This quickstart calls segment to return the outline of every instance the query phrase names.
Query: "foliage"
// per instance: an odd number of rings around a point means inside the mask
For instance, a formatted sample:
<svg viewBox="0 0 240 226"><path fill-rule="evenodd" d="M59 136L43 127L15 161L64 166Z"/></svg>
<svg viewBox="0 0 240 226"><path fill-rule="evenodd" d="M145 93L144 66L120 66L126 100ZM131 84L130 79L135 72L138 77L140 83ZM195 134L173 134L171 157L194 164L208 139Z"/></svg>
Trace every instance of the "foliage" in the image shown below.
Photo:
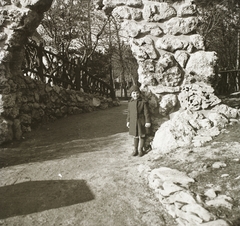
<svg viewBox="0 0 240 226"><path fill-rule="evenodd" d="M214 0L210 1L204 0L195 0L198 7L198 14L200 21L200 25L198 31L205 39L206 43L205 43L207 51L217 51L219 60L219 65L220 69L231 69L236 68L237 51L236 47L238 42L238 29L240 29L239 24L239 15L240 11L237 7L237 1L231 0Z"/></svg>
<svg viewBox="0 0 240 226"><path fill-rule="evenodd" d="M106 81L107 82L109 82L109 54L104 53L100 52L95 52L92 57L89 61L88 63L88 67L87 68L90 73L91 74L96 76Z"/></svg>
<svg viewBox="0 0 240 226"><path fill-rule="evenodd" d="M87 64L87 62L91 57L95 50L98 44L99 39L103 32L106 25L106 18L101 17L101 21L98 14L94 10L94 5L92 0L55 0L51 8L45 15L43 20L41 24L42 28L42 35L49 36L47 45L54 47L58 52L61 51L61 46L64 45L64 50L67 57L74 55L81 56L82 64Z"/></svg>

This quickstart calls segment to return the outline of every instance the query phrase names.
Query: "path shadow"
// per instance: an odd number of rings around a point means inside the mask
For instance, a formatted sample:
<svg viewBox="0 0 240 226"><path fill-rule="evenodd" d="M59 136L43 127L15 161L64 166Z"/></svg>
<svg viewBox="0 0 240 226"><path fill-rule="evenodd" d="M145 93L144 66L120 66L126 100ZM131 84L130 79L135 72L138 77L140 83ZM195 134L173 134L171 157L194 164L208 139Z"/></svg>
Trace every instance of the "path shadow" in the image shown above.
<svg viewBox="0 0 240 226"><path fill-rule="evenodd" d="M126 138L126 133L121 133L113 135L107 137L82 140L84 139L76 140L64 143L56 143L51 145L45 146L29 146L24 149L12 148L6 148L2 150L0 148L0 168L12 166L22 164L26 164L36 162L42 162L50 160L58 160L85 153L95 152L99 152L103 150L107 147L115 146L121 141ZM94 154L93 157L94 159Z"/></svg>
<svg viewBox="0 0 240 226"><path fill-rule="evenodd" d="M84 180L50 180L48 181L30 181L8 186L0 187L0 219L3 219L19 215L25 215L33 213L40 212L46 210L59 208L85 202L93 200L94 196L87 184Z"/></svg>
<svg viewBox="0 0 240 226"><path fill-rule="evenodd" d="M28 133L24 133L24 138L20 141L14 141L0 145L0 168L15 165L32 162L49 160L63 158L68 156L85 152L93 152L101 150L98 146L98 141L102 139L108 141L111 143L113 139L112 136L121 133L127 132L128 130L125 124L126 118L127 102L123 102L120 106L102 110L70 116L65 118L58 119L57 121L40 125Z"/></svg>

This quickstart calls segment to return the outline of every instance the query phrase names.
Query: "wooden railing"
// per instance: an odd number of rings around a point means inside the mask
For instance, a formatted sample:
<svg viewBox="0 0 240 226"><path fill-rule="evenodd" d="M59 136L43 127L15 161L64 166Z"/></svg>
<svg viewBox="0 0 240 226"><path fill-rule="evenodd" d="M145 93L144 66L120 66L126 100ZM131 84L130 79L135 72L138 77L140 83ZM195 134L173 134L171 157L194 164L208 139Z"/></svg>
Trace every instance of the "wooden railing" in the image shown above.
<svg viewBox="0 0 240 226"><path fill-rule="evenodd" d="M82 90L87 93L97 94L108 97L115 98L115 92L112 86L111 86L102 80L88 73L88 71L83 68L80 63L80 60L75 59L70 61L65 58L63 54L56 54L46 50L44 48L42 45L38 45L32 41L25 44L25 59L23 63L22 68L25 76L29 76L34 79L40 80L44 82L52 85L56 85L60 86L64 88L70 88L76 90Z"/></svg>
<svg viewBox="0 0 240 226"><path fill-rule="evenodd" d="M216 89L216 93L219 95L228 95L232 93L240 91L240 70L230 70L226 71L220 71L218 75L219 75L218 82Z"/></svg>

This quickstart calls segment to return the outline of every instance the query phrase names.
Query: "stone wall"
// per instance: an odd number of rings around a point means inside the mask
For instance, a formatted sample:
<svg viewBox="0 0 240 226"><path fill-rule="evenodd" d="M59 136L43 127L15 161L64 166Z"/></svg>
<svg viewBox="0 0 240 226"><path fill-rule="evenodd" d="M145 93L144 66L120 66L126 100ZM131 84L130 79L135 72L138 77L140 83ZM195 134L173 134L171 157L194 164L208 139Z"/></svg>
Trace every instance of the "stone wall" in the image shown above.
<svg viewBox="0 0 240 226"><path fill-rule="evenodd" d="M4 89L3 94L0 94L1 99L0 108L1 113L0 144L15 139L19 140L22 138L22 134L26 132L30 132L32 128L40 123L45 123L49 121L53 121L59 118L74 114L78 114L99 109L105 109L109 107L118 105L119 103L115 100L96 95L87 94L81 91L67 90L58 86L51 86L40 81L31 79L30 77L26 77L19 75L15 81L11 77L5 82L6 88Z"/></svg>
<svg viewBox="0 0 240 226"><path fill-rule="evenodd" d="M52 0L6 0L0 2L0 92L0 144L15 139L21 139L23 133L30 131L33 126L41 122L51 120L68 115L91 111L98 109L104 109L118 103L110 99L93 95L89 95L82 92L78 92L71 90L66 90L57 86L52 87L39 81L33 80L29 77L24 77L21 70L21 66L24 55L23 47L26 42L28 36L31 36L43 17L43 13L51 7Z"/></svg>
<svg viewBox="0 0 240 226"><path fill-rule="evenodd" d="M201 145L205 142L210 140L219 133L225 126L229 124L231 117L236 118L240 113L235 109L231 109L224 105L220 105L221 101L214 93L214 88L217 75L217 56L215 52L210 52L205 50L204 38L196 32L198 25L198 19L196 13L197 7L192 0L181 1L147 0L99 0L98 2L101 9L105 11L105 14L112 14L122 25L123 36L127 37L133 53L139 65L138 71L140 88L144 96L149 102L152 118L154 137L152 144L155 152L168 152L177 147L192 144L197 138L196 145ZM210 135L208 132L210 128L213 131ZM172 112L177 112L174 117ZM214 111L210 115L208 111Z"/></svg>

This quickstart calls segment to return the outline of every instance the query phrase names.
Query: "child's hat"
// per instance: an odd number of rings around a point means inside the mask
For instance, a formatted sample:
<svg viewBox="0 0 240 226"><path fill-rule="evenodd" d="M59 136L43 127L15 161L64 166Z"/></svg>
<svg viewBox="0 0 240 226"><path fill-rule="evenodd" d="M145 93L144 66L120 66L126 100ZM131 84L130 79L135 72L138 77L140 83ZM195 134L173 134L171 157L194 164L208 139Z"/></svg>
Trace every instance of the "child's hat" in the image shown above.
<svg viewBox="0 0 240 226"><path fill-rule="evenodd" d="M140 91L140 90L138 86L137 85L133 85L130 89L129 92L130 90L130 94L135 91L141 92Z"/></svg>

